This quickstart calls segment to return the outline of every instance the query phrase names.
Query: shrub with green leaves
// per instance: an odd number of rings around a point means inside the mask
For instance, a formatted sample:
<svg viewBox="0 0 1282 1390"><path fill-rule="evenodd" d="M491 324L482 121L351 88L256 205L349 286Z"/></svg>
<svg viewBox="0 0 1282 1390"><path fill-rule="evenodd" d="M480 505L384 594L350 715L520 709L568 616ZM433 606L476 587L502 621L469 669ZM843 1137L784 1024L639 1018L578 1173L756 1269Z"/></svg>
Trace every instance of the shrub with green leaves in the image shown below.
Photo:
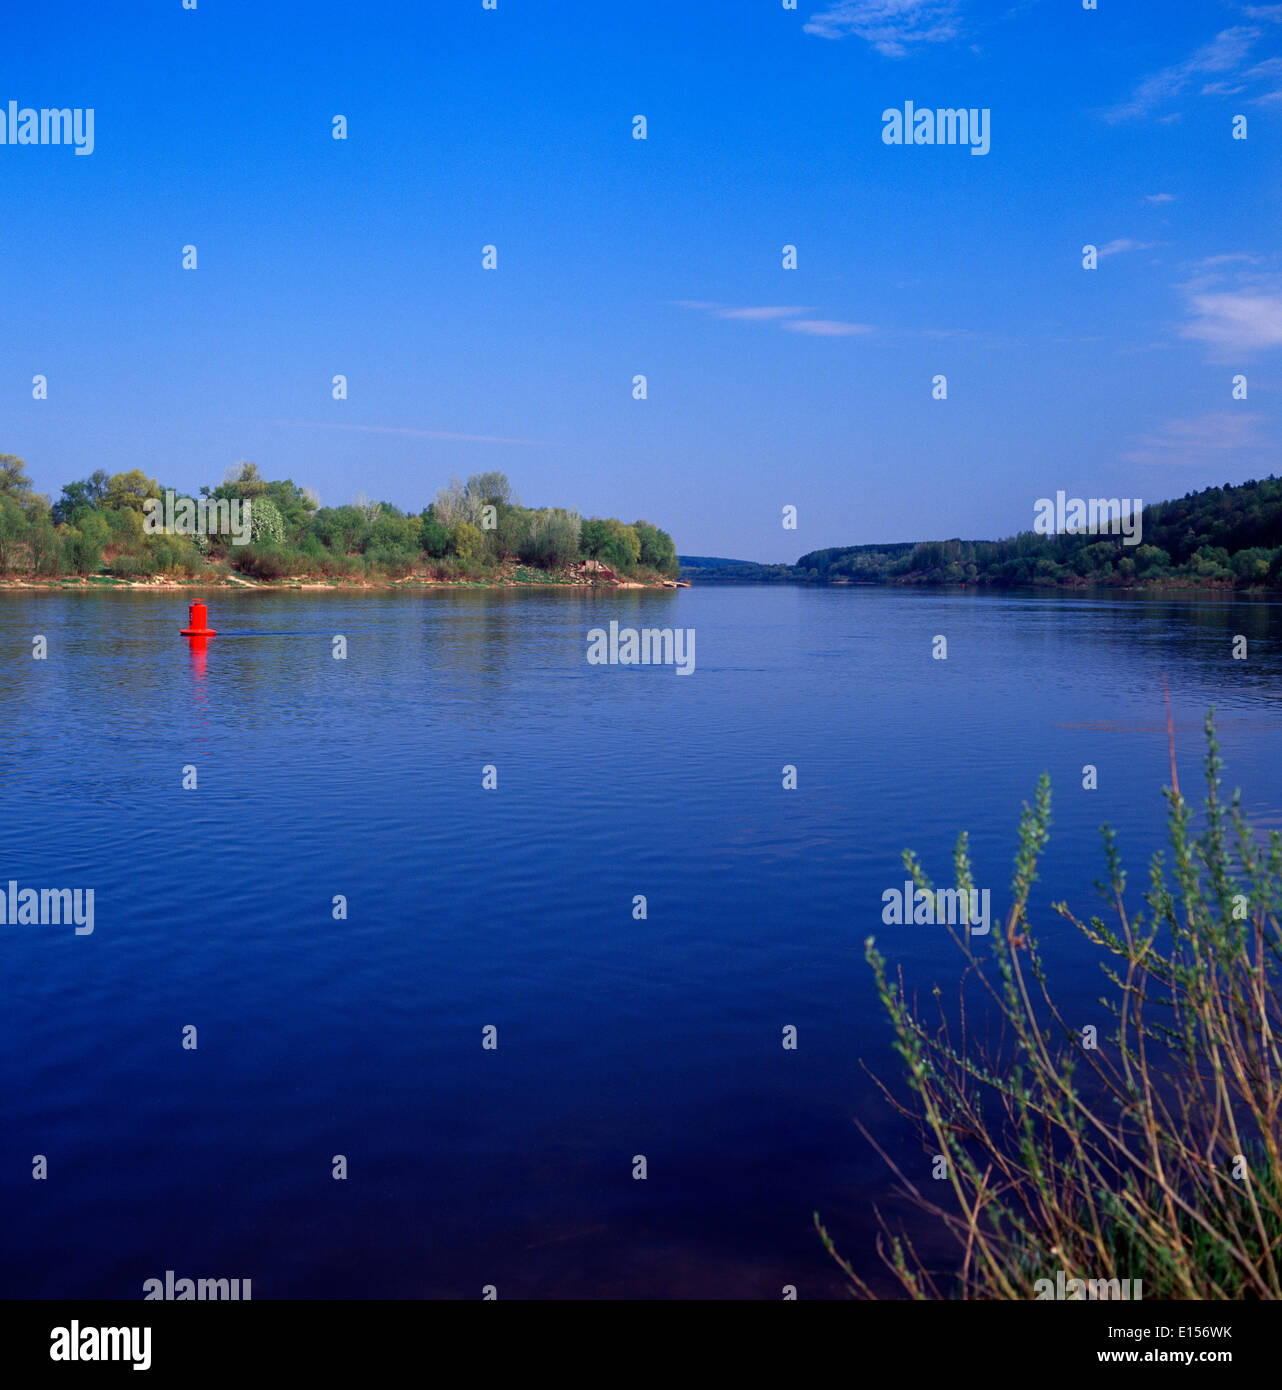
<svg viewBox="0 0 1282 1390"><path fill-rule="evenodd" d="M479 528L468 521L460 521L455 526L451 534L451 540L453 552L465 567L480 560L486 551L482 533Z"/></svg>
<svg viewBox="0 0 1282 1390"><path fill-rule="evenodd" d="M263 581L274 581L290 577L298 571L299 559L296 554L278 545L263 544L251 545L233 547L230 553L231 566L241 573Z"/></svg>
<svg viewBox="0 0 1282 1390"><path fill-rule="evenodd" d="M1097 885L1112 915L1081 920L1062 902L1054 910L1098 953L1113 1030L1086 1036L1052 991L1027 904L1050 827L1050 784L1044 775L1021 820L1010 911L980 951L953 932L965 968L953 1012L935 988L938 1016L926 1018L869 938L865 949L907 1073L907 1095L885 1092L918 1134L927 1152L947 1159L945 1196L929 1200L900 1174L910 1195L956 1243L957 1260L946 1275L927 1270L908 1235L883 1221L877 1249L909 1296L1028 1300L1041 1278L1141 1279L1144 1299L1282 1298L1282 1018L1277 982L1282 953L1282 834L1254 832L1236 795L1224 805L1213 717L1208 715L1207 797L1199 831L1179 788L1172 737L1172 786L1166 791L1171 855L1153 857L1143 908L1132 902L1115 838L1103 827L1107 879ZM964 834L954 854L957 888L974 888ZM821 1225L819 1232L860 1293L871 1293ZM913 854L904 861L919 889L931 887Z"/></svg>
<svg viewBox="0 0 1282 1390"><path fill-rule="evenodd" d="M115 577L125 579L131 579L148 577L156 571L150 555L127 552L122 552L114 557L107 566L109 573Z"/></svg>
<svg viewBox="0 0 1282 1390"><path fill-rule="evenodd" d="M528 563L547 569L558 569L574 563L579 559L582 522L579 513L559 508L543 508L530 513L529 525L520 553L520 558Z"/></svg>
<svg viewBox="0 0 1282 1390"><path fill-rule="evenodd" d="M435 558L441 558L448 554L450 543L450 530L436 518L433 507L429 505L421 514L421 524L419 540L420 547L427 556Z"/></svg>
<svg viewBox="0 0 1282 1390"><path fill-rule="evenodd" d="M249 500L250 522L250 541L256 545L282 545L286 538L285 524L280 511L275 502L265 495Z"/></svg>

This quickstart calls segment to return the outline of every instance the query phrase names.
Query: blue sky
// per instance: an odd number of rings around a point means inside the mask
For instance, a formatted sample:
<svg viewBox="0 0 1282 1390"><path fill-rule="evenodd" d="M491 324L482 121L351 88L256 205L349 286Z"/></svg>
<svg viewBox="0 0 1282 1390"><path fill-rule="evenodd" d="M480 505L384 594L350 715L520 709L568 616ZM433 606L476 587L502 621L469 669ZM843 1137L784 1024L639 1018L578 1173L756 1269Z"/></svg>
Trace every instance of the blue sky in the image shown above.
<svg viewBox="0 0 1282 1390"><path fill-rule="evenodd" d="M502 468L524 502L653 521L671 531L681 552L788 561L816 546L950 536L992 537L1030 528L1039 495L1161 497L1277 471L1282 318L1282 5L980 3L890 0L598 3L534 0L271 4L153 0L124 8L52 3L33 8L0 53L0 105L95 108L95 150L0 145L0 451L21 454L42 492L93 470L140 467L166 484L194 490L244 458L311 487L331 506L364 494L418 510L450 476ZM882 111L905 103L991 110L991 150L883 144ZM1099 269L1081 269L1084 244L1100 247ZM481 269L483 245L498 247L498 270ZM34 374L48 376L48 400L32 400ZM931 399L934 375L947 375L948 400ZM183 272L180 248L191 243L200 267ZM1248 399L1232 400L1234 374L1247 375ZM348 400L330 397L337 373L348 377ZM799 509L795 533L779 523L786 504ZM648 400L632 399L635 374L648 377ZM781 268L784 245L797 246L798 269ZM1247 117L1247 140L1230 138L1235 115ZM634 115L647 117L647 140L632 139ZM350 138L330 137L340 112Z"/></svg>

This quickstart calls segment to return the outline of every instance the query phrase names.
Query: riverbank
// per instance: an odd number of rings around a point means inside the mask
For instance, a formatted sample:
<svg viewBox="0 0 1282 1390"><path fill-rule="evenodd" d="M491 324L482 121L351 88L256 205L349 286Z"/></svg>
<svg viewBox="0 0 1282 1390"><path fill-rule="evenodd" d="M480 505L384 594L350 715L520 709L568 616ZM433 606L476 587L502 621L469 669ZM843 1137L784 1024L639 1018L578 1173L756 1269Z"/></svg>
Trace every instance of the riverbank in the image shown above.
<svg viewBox="0 0 1282 1390"><path fill-rule="evenodd" d="M249 580L225 572L204 577L178 577L161 575L126 578L110 575L0 577L0 590L25 589L58 591L138 590L156 592L173 592L199 590L257 590L273 592L292 590L313 590L372 591L406 589L574 587L604 589L670 589L690 587L689 581L664 578L622 578L606 570L556 573L518 567L510 572L499 571L487 577L438 578L428 574L413 574L395 579L352 578L320 575L274 580Z"/></svg>

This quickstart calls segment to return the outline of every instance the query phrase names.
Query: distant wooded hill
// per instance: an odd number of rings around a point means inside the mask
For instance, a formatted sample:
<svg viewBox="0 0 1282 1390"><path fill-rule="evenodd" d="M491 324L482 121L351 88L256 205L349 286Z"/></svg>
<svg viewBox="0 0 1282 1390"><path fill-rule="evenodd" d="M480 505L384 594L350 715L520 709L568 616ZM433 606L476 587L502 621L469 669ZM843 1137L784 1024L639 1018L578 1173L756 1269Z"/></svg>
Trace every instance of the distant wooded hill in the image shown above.
<svg viewBox="0 0 1282 1390"><path fill-rule="evenodd" d="M801 556L795 565L764 565L715 557L678 557L686 578L738 582L781 582L1015 586L1149 585L1282 588L1282 479L1271 477L1207 489L1143 508L1140 545L1125 545L1123 535L1042 534L1029 530L1006 540L950 540L869 544L816 550Z"/></svg>

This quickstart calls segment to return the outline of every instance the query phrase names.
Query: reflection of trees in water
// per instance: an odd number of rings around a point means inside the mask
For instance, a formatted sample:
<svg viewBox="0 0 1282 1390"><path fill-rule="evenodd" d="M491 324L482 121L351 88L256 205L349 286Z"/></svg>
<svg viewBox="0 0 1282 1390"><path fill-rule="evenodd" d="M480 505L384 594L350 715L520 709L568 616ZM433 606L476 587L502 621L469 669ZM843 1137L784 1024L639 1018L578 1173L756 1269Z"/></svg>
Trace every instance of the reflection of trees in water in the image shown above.
<svg viewBox="0 0 1282 1390"><path fill-rule="evenodd" d="M434 676L450 675L454 694L463 695L491 710L505 706L507 692L525 685L533 671L552 675L578 675L585 667L587 629L611 618L646 625L672 625L673 591L591 589L577 585L551 589L515 588L462 591L425 595L426 608L419 630L422 639L420 665Z"/></svg>
<svg viewBox="0 0 1282 1390"><path fill-rule="evenodd" d="M1118 677L1127 690L1148 689L1151 680L1160 696L1162 669L1168 669L1174 695L1181 684L1196 680L1201 701L1229 701L1279 687L1282 670L1277 644L1268 639L1282 618L1282 604L1201 594L1191 598L1112 594L1089 597L1059 593L1015 595L977 592L956 598L968 622L988 617L1000 623L1001 631L989 659L1001 660L1004 652L1019 649L1010 645L1045 636L1060 644L1080 642L1093 653L1114 650L1119 658ZM1247 660L1233 660L1233 640L1238 634L1247 638ZM932 602L921 590L902 594L910 618L913 603ZM972 648L984 639L972 636L967 639Z"/></svg>

